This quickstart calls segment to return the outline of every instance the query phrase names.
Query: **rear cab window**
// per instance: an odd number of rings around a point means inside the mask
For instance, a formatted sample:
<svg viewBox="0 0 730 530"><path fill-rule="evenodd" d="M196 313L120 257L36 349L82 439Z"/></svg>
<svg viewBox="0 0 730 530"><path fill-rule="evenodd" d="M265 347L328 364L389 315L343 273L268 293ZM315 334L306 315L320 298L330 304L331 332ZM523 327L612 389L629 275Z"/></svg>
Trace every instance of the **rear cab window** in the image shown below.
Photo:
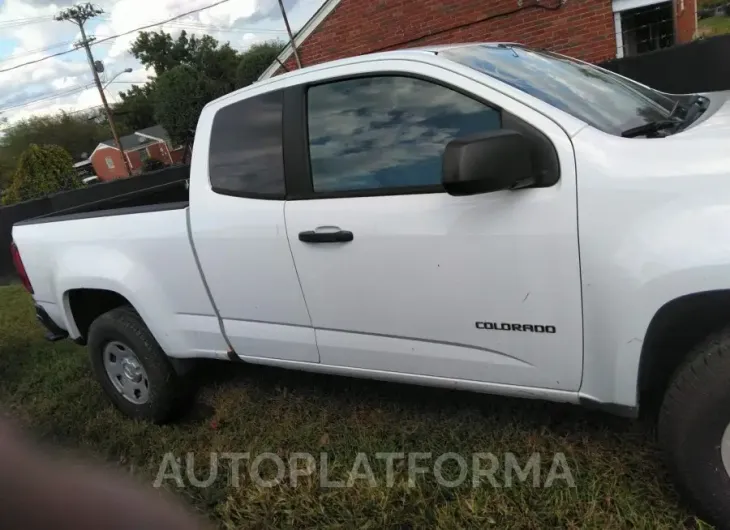
<svg viewBox="0 0 730 530"><path fill-rule="evenodd" d="M214 192L222 194L244 197L270 199L284 199L285 193L282 135L283 91L275 91L256 96L233 103L218 110L213 121L209 151L209 172L210 182Z"/></svg>

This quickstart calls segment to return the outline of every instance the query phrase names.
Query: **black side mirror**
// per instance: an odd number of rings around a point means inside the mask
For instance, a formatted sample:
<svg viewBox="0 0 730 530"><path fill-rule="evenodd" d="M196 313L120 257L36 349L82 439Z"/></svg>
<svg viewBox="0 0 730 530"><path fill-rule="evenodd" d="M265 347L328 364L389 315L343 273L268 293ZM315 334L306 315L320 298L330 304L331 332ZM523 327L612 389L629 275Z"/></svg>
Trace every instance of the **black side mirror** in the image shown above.
<svg viewBox="0 0 730 530"><path fill-rule="evenodd" d="M531 143L520 133L506 128L493 132L456 139L447 144L443 158L442 182L446 191L452 195L466 195L490 192L526 186L535 182L535 173L533 168Z"/></svg>

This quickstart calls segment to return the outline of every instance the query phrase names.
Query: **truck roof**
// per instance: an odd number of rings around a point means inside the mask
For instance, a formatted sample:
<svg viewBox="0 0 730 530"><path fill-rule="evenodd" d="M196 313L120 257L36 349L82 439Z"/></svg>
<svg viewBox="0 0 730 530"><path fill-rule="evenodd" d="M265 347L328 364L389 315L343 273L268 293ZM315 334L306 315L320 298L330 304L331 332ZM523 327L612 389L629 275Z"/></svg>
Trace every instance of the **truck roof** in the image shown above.
<svg viewBox="0 0 730 530"><path fill-rule="evenodd" d="M358 63L380 58L395 59L393 58L413 59L417 57L432 56L444 50L473 46L496 46L501 45L522 46L521 44L512 42L473 42L471 43L463 43L427 46L409 48L365 54L329 61L289 71L279 75L255 82L250 85L220 97L210 102L207 106L228 99L234 95L265 86L306 72L315 71L332 67Z"/></svg>

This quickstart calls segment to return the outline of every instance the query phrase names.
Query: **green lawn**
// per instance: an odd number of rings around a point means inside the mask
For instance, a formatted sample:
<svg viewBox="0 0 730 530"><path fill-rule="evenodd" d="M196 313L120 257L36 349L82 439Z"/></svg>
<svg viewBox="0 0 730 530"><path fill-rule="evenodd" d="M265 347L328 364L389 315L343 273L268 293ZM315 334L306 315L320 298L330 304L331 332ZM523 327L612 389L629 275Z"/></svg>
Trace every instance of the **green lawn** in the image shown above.
<svg viewBox="0 0 730 530"><path fill-rule="evenodd" d="M321 488L317 481L302 478L296 488L286 482L271 488L258 487L245 478L237 488L220 478L207 488L165 484L221 528L391 528L395 529L446 528L587 528L606 529L707 528L682 507L668 483L653 441L652 426L568 406L341 378L216 362L201 367L202 388L194 412L179 424L160 427L127 420L108 405L91 375L85 351L68 342L46 343L34 320L29 296L18 286L0 287L0 403L40 438L112 463L152 484L166 451L183 457L193 451L201 464L211 451L289 454L294 452L327 453L331 480L345 478L358 451L368 454L378 486L371 487L362 479L349 488ZM531 480L496 489L487 483L474 489L470 482L453 489L438 485L432 472L408 488L406 471L396 463L393 487L385 487L385 465L373 455L388 452L455 452L469 459L474 452L513 453L523 465L531 454L539 451L548 464L541 474L542 484L554 452L563 453L576 483L574 488L559 480L550 488L533 488Z"/></svg>
<svg viewBox="0 0 730 530"><path fill-rule="evenodd" d="M698 33L703 36L708 37L730 33L730 16L716 16L703 19L698 21Z"/></svg>

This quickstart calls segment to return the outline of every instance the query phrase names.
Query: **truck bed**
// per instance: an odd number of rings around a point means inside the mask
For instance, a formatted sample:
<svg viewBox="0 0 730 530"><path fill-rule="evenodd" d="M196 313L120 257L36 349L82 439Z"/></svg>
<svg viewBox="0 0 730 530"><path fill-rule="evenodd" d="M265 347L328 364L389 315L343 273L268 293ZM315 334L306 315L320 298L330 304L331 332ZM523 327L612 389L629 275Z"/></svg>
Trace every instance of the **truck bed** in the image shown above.
<svg viewBox="0 0 730 530"><path fill-rule="evenodd" d="M187 172L182 175L177 170L172 181L163 174L156 177L139 176L125 181L136 188L131 191L108 196L95 200L59 210L37 217L16 223L15 226L52 222L65 220L149 212L183 208L187 207L189 198ZM151 186L138 186L144 184L147 179Z"/></svg>

